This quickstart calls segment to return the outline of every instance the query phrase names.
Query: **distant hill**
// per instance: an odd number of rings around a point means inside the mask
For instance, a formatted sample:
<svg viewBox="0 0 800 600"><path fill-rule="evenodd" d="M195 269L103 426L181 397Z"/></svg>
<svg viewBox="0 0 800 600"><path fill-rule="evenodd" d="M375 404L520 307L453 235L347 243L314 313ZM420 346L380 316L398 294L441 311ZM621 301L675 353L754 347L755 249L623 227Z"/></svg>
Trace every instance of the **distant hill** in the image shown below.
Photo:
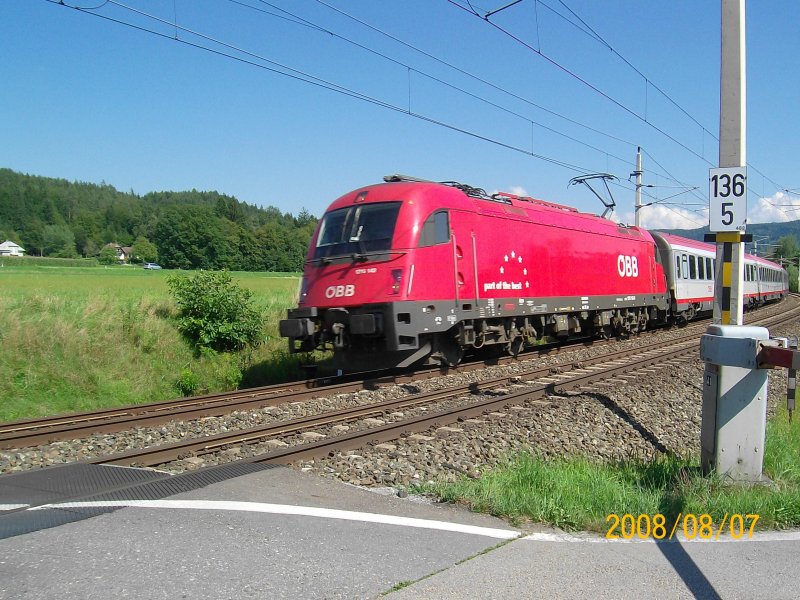
<svg viewBox="0 0 800 600"><path fill-rule="evenodd" d="M212 191L153 192L143 196L118 191L111 185L76 182L17 173L9 169L0 169L0 242L8 239L24 247L28 255L68 258L102 256L103 247L110 243L132 248L140 260L159 263L170 268L194 268L260 271L298 271L302 269L305 253L317 219L303 209L296 217L272 207L263 208L241 202L234 197Z"/></svg>

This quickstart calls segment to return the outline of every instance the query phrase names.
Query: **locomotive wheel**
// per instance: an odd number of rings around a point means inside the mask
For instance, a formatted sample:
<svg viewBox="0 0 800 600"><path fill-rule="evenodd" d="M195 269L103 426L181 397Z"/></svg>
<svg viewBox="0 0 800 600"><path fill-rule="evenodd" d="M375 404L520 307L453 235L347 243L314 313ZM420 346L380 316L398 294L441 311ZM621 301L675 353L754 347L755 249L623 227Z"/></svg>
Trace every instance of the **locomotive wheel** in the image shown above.
<svg viewBox="0 0 800 600"><path fill-rule="evenodd" d="M524 346L524 337L518 334L509 344L508 351L511 356L515 358L519 355Z"/></svg>
<svg viewBox="0 0 800 600"><path fill-rule="evenodd" d="M440 336L438 340L439 359L443 366L451 367L455 367L462 361L464 354L464 349L455 338L452 337Z"/></svg>

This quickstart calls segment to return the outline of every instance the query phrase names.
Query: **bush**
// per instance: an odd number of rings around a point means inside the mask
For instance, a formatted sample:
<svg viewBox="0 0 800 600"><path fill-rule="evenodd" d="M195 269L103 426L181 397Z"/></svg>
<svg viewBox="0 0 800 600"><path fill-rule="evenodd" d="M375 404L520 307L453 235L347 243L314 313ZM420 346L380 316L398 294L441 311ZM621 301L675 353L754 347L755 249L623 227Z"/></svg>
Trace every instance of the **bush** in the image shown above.
<svg viewBox="0 0 800 600"><path fill-rule="evenodd" d="M99 253L97 259L100 264L105 265L112 265L119 264L119 257L115 248L111 247L104 247Z"/></svg>
<svg viewBox="0 0 800 600"><path fill-rule="evenodd" d="M229 272L220 272L200 271L190 276L172 275L166 280L179 309L178 327L182 334L199 349L208 348L218 351L236 351L256 346L262 341L262 317L250 304L252 292L239 286L233 282Z"/></svg>
<svg viewBox="0 0 800 600"><path fill-rule="evenodd" d="M197 375L192 370L187 368L182 370L180 377L176 380L175 385L176 389L184 396L191 396L195 394L198 388L199 382Z"/></svg>

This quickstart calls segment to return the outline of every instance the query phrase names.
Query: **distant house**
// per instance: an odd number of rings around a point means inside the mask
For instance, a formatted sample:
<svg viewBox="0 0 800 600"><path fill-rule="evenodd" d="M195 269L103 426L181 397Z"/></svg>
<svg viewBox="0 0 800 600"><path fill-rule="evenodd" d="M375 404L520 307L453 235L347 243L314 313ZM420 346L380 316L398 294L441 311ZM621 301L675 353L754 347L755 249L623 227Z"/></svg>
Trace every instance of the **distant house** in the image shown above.
<svg viewBox="0 0 800 600"><path fill-rule="evenodd" d="M0 244L0 257L13 256L23 256L25 251L22 247L8 240Z"/></svg>
<svg viewBox="0 0 800 600"><path fill-rule="evenodd" d="M122 263L126 263L130 261L133 257L133 252L132 247L124 247L116 243L108 243L103 247L109 247L114 249L117 253L118 260Z"/></svg>

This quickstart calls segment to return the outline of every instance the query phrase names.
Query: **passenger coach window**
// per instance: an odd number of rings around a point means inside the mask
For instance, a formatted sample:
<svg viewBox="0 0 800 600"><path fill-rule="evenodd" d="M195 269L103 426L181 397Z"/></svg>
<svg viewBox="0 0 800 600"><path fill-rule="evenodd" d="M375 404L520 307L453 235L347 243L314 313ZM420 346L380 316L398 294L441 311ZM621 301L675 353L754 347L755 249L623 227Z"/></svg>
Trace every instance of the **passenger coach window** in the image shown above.
<svg viewBox="0 0 800 600"><path fill-rule="evenodd" d="M705 258L706 266L707 279L712 280L714 276L713 269L713 264L711 258Z"/></svg>
<svg viewBox="0 0 800 600"><path fill-rule="evenodd" d="M447 211L437 211L429 216L424 223L420 234L419 247L423 247L435 245L448 242L450 239L449 220Z"/></svg>
<svg viewBox="0 0 800 600"><path fill-rule="evenodd" d="M689 257L690 280L697 279L696 257L693 255Z"/></svg>
<svg viewBox="0 0 800 600"><path fill-rule="evenodd" d="M707 279L706 278L705 273L705 262L703 258L699 256L698 261L698 279L703 280Z"/></svg>

